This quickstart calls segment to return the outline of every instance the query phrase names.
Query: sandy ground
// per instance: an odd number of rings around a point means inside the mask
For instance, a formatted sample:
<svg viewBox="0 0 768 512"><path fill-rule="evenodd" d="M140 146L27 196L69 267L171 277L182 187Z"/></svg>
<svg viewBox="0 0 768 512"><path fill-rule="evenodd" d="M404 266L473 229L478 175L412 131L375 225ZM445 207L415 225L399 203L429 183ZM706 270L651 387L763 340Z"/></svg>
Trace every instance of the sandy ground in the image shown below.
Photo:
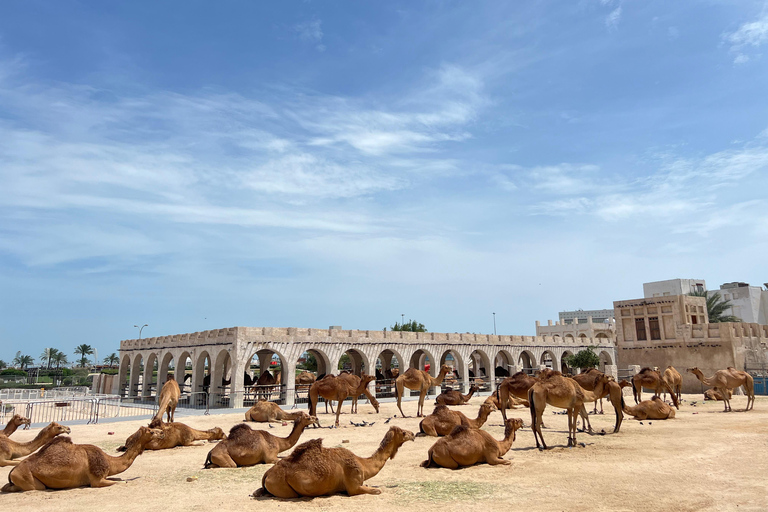
<svg viewBox="0 0 768 512"><path fill-rule="evenodd" d="M675 510L768 510L768 397L758 396L752 412L722 413L722 403L703 403L700 395L687 395L676 419L664 421L625 421L619 434L598 435L579 434L577 439L586 447L565 448L567 416L554 414L550 406L545 412L545 439L553 448L543 453L536 449L530 427L519 431L515 444L505 458L513 461L511 466L480 465L456 471L419 468L435 438L419 438L404 445L399 452L369 484L381 489L383 494L349 497L345 495L289 501L251 498L269 464L246 468L205 470L201 467L212 444L144 453L121 477L125 482L107 488L33 492L0 495L3 510L143 511L152 505L157 510L254 510L267 508L287 511L326 510L412 510L420 506L477 510ZM371 406L361 402L359 415L342 414L342 429L306 429L301 441L322 436L325 447L343 446L364 457L373 453L390 424L418 432L418 418L393 418L388 425L383 422L397 412L395 403L383 403L380 415L374 414ZM98 445L111 454L144 420L72 426L73 441ZM176 419L201 430L219 426L227 431L242 419L242 413L184 416L177 412ZM606 403L605 415L591 416L593 427L612 433L614 418L612 406ZM500 412L493 413L484 428L500 439L503 433ZM280 436L287 436L292 426L250 424ZM473 418L484 397L474 397L469 405L456 408ZM20 442L34 438L36 430L18 432L12 437ZM743 409L747 400L740 395L732 399L734 409ZM530 424L530 414L526 408L511 412ZM376 421L373 427L352 427L349 422ZM403 405L407 414L415 414L415 401ZM0 468L0 483L4 483L11 468ZM332 424L331 415L319 415L324 425ZM187 477L198 477L197 481L187 482Z"/></svg>

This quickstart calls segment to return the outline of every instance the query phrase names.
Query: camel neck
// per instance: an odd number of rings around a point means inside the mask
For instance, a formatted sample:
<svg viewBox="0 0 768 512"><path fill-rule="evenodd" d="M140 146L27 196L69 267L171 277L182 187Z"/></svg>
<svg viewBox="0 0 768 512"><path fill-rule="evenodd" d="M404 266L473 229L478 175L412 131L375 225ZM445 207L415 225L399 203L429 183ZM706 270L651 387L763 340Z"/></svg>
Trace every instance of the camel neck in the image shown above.
<svg viewBox="0 0 768 512"><path fill-rule="evenodd" d="M17 429L19 425L18 425L14 422L12 422L7 424L2 433L4 435L7 437L14 433Z"/></svg>
<svg viewBox="0 0 768 512"><path fill-rule="evenodd" d="M22 456L30 454L34 452L56 436L51 434L51 431L44 429L32 440L24 443L17 443L18 449L13 451L20 454L17 456Z"/></svg>
<svg viewBox="0 0 768 512"><path fill-rule="evenodd" d="M144 450L144 445L138 442L137 442L126 449L126 452L120 456L112 456L105 453L105 455L109 464L109 477L126 471L132 464L138 455L140 455Z"/></svg>
<svg viewBox="0 0 768 512"><path fill-rule="evenodd" d="M515 430L512 428L508 428L503 439L498 442L501 453L499 454L502 456L508 452L512 445L515 439Z"/></svg>
<svg viewBox="0 0 768 512"><path fill-rule="evenodd" d="M356 457L361 464L364 474L364 481L377 475L391 456L396 451L395 443L391 442L383 446L380 446L372 456L368 458L364 458Z"/></svg>
<svg viewBox="0 0 768 512"><path fill-rule="evenodd" d="M305 427L301 422L296 422L290 434L285 438L277 438L278 444L280 448L280 452L287 450L294 446L298 441Z"/></svg>
<svg viewBox="0 0 768 512"><path fill-rule="evenodd" d="M474 388L470 388L470 390L468 394L466 395L462 395L463 400L466 401L470 400L473 395L475 391L475 389Z"/></svg>
<svg viewBox="0 0 768 512"><path fill-rule="evenodd" d="M490 411L485 407L481 406L481 407L478 412L478 415L475 421L476 423L477 428L478 428L484 424L489 416L491 411Z"/></svg>

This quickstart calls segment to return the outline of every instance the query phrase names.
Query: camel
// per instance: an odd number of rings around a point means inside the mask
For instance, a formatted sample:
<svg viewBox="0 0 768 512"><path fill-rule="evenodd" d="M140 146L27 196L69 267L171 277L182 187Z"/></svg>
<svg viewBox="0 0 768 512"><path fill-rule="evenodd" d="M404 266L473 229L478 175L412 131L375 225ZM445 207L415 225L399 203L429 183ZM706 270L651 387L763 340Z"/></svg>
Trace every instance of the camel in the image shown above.
<svg viewBox="0 0 768 512"><path fill-rule="evenodd" d="M532 428L537 446L541 449L547 449L541 430L542 415L547 404L560 408L566 409L568 414L568 427L569 431L568 446L576 446L577 415L581 414L583 418L586 417L586 410L583 403L597 400L597 396L602 394L604 386L608 379L604 374L598 385L596 393L584 390L576 381L556 371L550 371L542 374L539 380L529 390L529 398L532 421Z"/></svg>
<svg viewBox="0 0 768 512"><path fill-rule="evenodd" d="M427 435L435 437L448 435L457 425L463 425L473 428L479 428L486 422L488 417L492 412L497 410L496 406L490 403L483 403L479 409L477 419L471 419L459 411L453 411L444 405L439 405L435 407L431 415L426 416L419 424L420 431L419 435Z"/></svg>
<svg viewBox="0 0 768 512"><path fill-rule="evenodd" d="M654 396L651 400L645 400L633 407L626 406L622 401L622 406L623 412L634 417L637 420L644 420L648 419L659 420L670 419L675 418L675 410L666 403L659 396Z"/></svg>
<svg viewBox="0 0 768 512"><path fill-rule="evenodd" d="M177 406L180 395L180 389L177 382L172 375L168 375L167 379L162 388L160 394L158 411L152 420L162 420L164 414L167 414L169 423L173 421L175 410Z"/></svg>
<svg viewBox="0 0 768 512"><path fill-rule="evenodd" d="M327 400L335 400L339 403L337 405L335 426L339 427L339 418L343 401L349 396L353 396L353 407L356 403L355 397L365 393L378 413L378 401L367 391L367 385L376 378L371 375L363 375L362 379L353 375L341 376L327 375L322 379L315 382L310 388L310 415L316 415L318 397L321 396ZM357 387L353 387L355 382L358 382Z"/></svg>
<svg viewBox="0 0 768 512"><path fill-rule="evenodd" d="M269 399L275 388L267 386L273 386L277 387L281 385L282 371L275 376L267 369L260 374L256 384L251 389L262 399Z"/></svg>
<svg viewBox="0 0 768 512"><path fill-rule="evenodd" d="M179 446L197 446L205 443L197 443L200 441L207 441L211 442L223 439L226 437L222 429L218 427L204 431L198 430L181 423L176 422L172 423L165 423L158 419L150 421L148 428L162 430L164 435L158 439L154 439L144 446L144 450L160 450L173 448ZM127 450L129 438L123 446L117 448L117 451L123 452Z"/></svg>
<svg viewBox="0 0 768 512"><path fill-rule="evenodd" d="M301 444L287 457L281 460L265 472L262 481L262 487L252 494L256 498L270 495L282 498L297 498L301 496L308 496L312 497L346 492L350 496L364 494L380 494L381 490L363 485L364 481L376 476L383 467L388 459L393 459L401 445L408 441L414 441L414 433L393 425L386 434L377 450L368 458L359 457L344 448L326 448L322 446L322 439L314 439Z"/></svg>
<svg viewBox="0 0 768 512"><path fill-rule="evenodd" d="M400 375L399 369L395 368L396 369L390 369L385 371L385 377L388 379L398 379L396 378Z"/></svg>
<svg viewBox="0 0 768 512"><path fill-rule="evenodd" d="M448 390L438 395L435 401L435 405L465 405L470 400L474 393L478 391L479 387L475 385L471 385L468 395L461 394L458 390Z"/></svg>
<svg viewBox="0 0 768 512"><path fill-rule="evenodd" d="M349 373L343 372L338 375L338 377L346 380L351 388L352 389L359 389L361 385L361 377ZM364 394L373 406L377 414L379 411L379 401L369 393L367 385L363 387L362 394ZM360 394L358 391L357 395L352 395L352 413L357 413L358 399Z"/></svg>
<svg viewBox="0 0 768 512"><path fill-rule="evenodd" d="M527 408L529 407L529 403L526 399L522 399L517 397L513 395L508 395L507 403L506 404L505 409L516 409L518 405ZM485 399L484 403L492 403L500 410L502 409L501 404L499 397L499 390L497 386L496 391Z"/></svg>
<svg viewBox="0 0 768 512"><path fill-rule="evenodd" d="M31 423L30 419L23 417L19 414L15 414L7 424L4 429L0 434L8 437L16 431L18 427L23 426L28 429Z"/></svg>
<svg viewBox="0 0 768 512"><path fill-rule="evenodd" d="M588 391L594 391L596 382L600 375L604 374L595 368L591 368L577 375L571 376L582 388ZM600 404L600 414L604 413L603 407L602 396L599 400ZM594 406L593 414L597 414L597 400Z"/></svg>
<svg viewBox="0 0 768 512"><path fill-rule="evenodd" d="M624 380L618 383L612 378L605 384L601 398L608 397L615 410L616 418L614 430L614 433L618 433L624 417L623 412L623 397L622 388L632 386L628 381Z"/></svg>
<svg viewBox="0 0 768 512"><path fill-rule="evenodd" d="M264 400L260 400L253 405L245 414L245 421L262 422L269 422L292 421L304 414L304 411L287 412L282 410L278 404Z"/></svg>
<svg viewBox="0 0 768 512"><path fill-rule="evenodd" d="M720 401L724 400L722 394L714 389L710 388L704 392L704 400ZM727 390L727 396L729 400L732 396L731 390Z"/></svg>
<svg viewBox="0 0 768 512"><path fill-rule="evenodd" d="M26 456L34 452L60 434L70 434L70 428L53 422L42 429L32 441L21 443L14 441L9 438L4 436L0 436L0 467L7 466L17 466L21 461L11 460Z"/></svg>
<svg viewBox="0 0 768 512"><path fill-rule="evenodd" d="M681 400L682 380L682 375L672 366L668 366L663 373L662 378L675 393L677 398L678 402ZM666 395L667 393L665 388L664 393L664 399L666 399Z"/></svg>
<svg viewBox="0 0 768 512"><path fill-rule="evenodd" d="M126 471L131 466L137 456L141 454L147 444L160 438L164 435L162 430L141 427L126 442L127 449L123 455L116 457L108 455L101 449L93 445L74 444L69 437L59 437L50 442L39 451L23 461L9 473L9 483L2 488L2 492L14 492L51 489L65 489L85 486L102 487L114 485L117 481L106 478Z"/></svg>
<svg viewBox="0 0 768 512"><path fill-rule="evenodd" d="M590 372L591 376L588 380L588 385L593 389L586 389L579 385L584 392L590 392L584 394L584 402L596 402L605 396L611 394L607 384L615 379L598 371ZM585 405L577 411L583 422L583 431L587 431L591 433L592 429L588 414ZM579 384L571 375L563 375L563 377L569 378ZM614 404L620 407L620 401ZM545 378L552 374L548 373Z"/></svg>
<svg viewBox="0 0 768 512"><path fill-rule="evenodd" d="M315 374L308 371L303 371L295 378L295 385L297 386L301 385L302 386L308 386L315 382L316 378Z"/></svg>
<svg viewBox="0 0 768 512"><path fill-rule="evenodd" d="M462 425L455 427L448 436L438 439L428 451L428 459L421 463L421 466L427 468L433 466L455 469L464 466L469 466L483 462L493 465L503 464L508 465L512 462L502 458L510 449L515 439L515 432L523 426L523 420L515 417L505 421L505 431L504 438L497 441L487 432L479 429L475 429Z"/></svg>
<svg viewBox="0 0 768 512"><path fill-rule="evenodd" d="M433 378L427 371L410 368L396 379L396 384L397 404L402 416L407 417L403 412L401 405L404 389L417 390L420 392L417 410L417 417L423 417L423 407L426 395L431 387L440 386L447 373L451 372L451 366L443 365L437 378Z"/></svg>
<svg viewBox="0 0 768 512"><path fill-rule="evenodd" d="M688 368L687 372L693 373L702 383L715 389L723 398L725 408L724 412L731 412L730 399L728 396L729 391L737 388L743 386L748 398L745 411L752 409L754 405L754 388L753 377L749 374L745 372L737 370L733 367L729 367L725 370L718 370L711 378L705 378L702 372L696 367Z"/></svg>
<svg viewBox="0 0 768 512"><path fill-rule="evenodd" d="M652 389L654 392L654 396L660 396L661 392L665 390L670 393L673 403L678 410L679 408L678 398L670 386L661 376L659 371L646 367L632 377L632 383L634 398L636 404L642 401L642 388Z"/></svg>
<svg viewBox="0 0 768 512"><path fill-rule="evenodd" d="M293 447L298 441L302 433L307 426L317 422L317 418L301 411L301 415L295 419L292 431L287 438L281 438L262 430L255 430L243 423L233 426L227 439L219 443L209 452L204 465L205 469L218 468L231 468L256 465L262 463L275 463L278 459L278 454Z"/></svg>
<svg viewBox="0 0 768 512"><path fill-rule="evenodd" d="M532 377L521 371L505 379L498 385L499 402L504 404L508 403L509 397L514 396L523 399L528 399L528 391L539 379ZM500 407L504 422L507 419L505 409Z"/></svg>

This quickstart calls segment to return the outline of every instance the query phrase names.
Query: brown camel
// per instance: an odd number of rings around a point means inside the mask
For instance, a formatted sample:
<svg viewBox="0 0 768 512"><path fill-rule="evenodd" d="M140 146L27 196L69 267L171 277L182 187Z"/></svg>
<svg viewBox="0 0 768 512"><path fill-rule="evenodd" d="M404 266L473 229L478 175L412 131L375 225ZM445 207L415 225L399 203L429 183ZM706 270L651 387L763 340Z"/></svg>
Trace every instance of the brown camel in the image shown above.
<svg viewBox="0 0 768 512"><path fill-rule="evenodd" d="M204 465L205 469L216 468L231 468L256 465L262 463L275 463L278 459L278 454L293 447L298 441L306 426L317 422L317 418L301 411L301 415L295 419L292 431L287 438L280 438L262 430L255 430L243 423L233 426L227 439L219 443L209 452Z"/></svg>
<svg viewBox="0 0 768 512"><path fill-rule="evenodd" d="M197 443L200 441L207 441L211 442L226 438L222 429L218 427L204 431L198 430L181 423L176 422L172 423L165 423L160 420L152 420L148 427L151 429L157 429L162 430L164 436L152 440L144 446L144 450L160 450L173 448L179 446L197 446L205 443ZM127 450L129 438L123 446L117 448L117 451L123 452Z"/></svg>
<svg viewBox="0 0 768 512"><path fill-rule="evenodd" d="M453 411L444 405L439 405L435 407L432 413L424 418L420 423L420 435L423 434L435 437L448 435L457 425L463 425L473 428L479 428L486 422L488 417L492 412L497 410L496 406L491 403L483 403L479 409L477 419L471 419L459 411Z"/></svg>
<svg viewBox="0 0 768 512"><path fill-rule="evenodd" d="M471 385L468 395L463 395L457 390L447 390L436 397L435 405L465 405L470 400L474 393L478 391L479 387L476 385Z"/></svg>
<svg viewBox="0 0 768 512"><path fill-rule="evenodd" d="M469 466L483 462L493 465L503 464L508 465L512 462L502 458L510 449L515 439L515 432L523 426L523 420L515 417L505 421L505 431L504 438L497 441L487 432L479 429L475 429L462 425L455 427L448 436L438 439L428 451L428 459L421 463L421 466L427 468L433 466L455 469L464 466Z"/></svg>
<svg viewBox="0 0 768 512"><path fill-rule="evenodd" d="M338 402L336 412L336 419L335 426L339 427L339 418L343 401L349 396L356 397L364 393L369 399L378 413L378 403L374 397L367 391L367 384L376 379L374 375L363 375L363 378L358 381L347 377L360 377L346 375L340 376L328 375L317 381L310 388L310 415L317 415L317 407L318 397L321 396L327 400L335 400ZM357 388L353 387L353 382L358 382Z"/></svg>
<svg viewBox="0 0 768 512"><path fill-rule="evenodd" d="M420 392L417 410L417 417L423 416L423 407L426 395L431 387L440 386L446 374L452 371L451 366L443 365L437 378L433 378L427 371L410 368L396 379L396 384L397 404L402 416L407 417L403 412L401 405L404 389L417 390Z"/></svg>
<svg viewBox="0 0 768 512"><path fill-rule="evenodd" d="M376 451L370 458L361 458L344 448L326 448L322 446L322 439L315 439L301 444L287 457L278 462L263 475L262 487L253 493L254 497L259 497L272 495L281 498L297 498L301 496L308 496L312 497L346 492L350 496L362 494L380 494L381 490L363 485L364 481L376 476L388 460L394 458L400 446L407 441L413 441L415 434L392 425Z"/></svg>
<svg viewBox="0 0 768 512"><path fill-rule="evenodd" d="M0 467L5 466L17 466L21 461L11 460L26 456L34 452L60 434L70 433L70 428L53 422L42 429L32 441L22 443L14 441L9 438L4 436L0 436Z"/></svg>
<svg viewBox="0 0 768 512"><path fill-rule="evenodd" d="M723 397L721 393L714 389L711 388L704 391L704 400L718 401L722 401ZM732 396L731 390L727 390L727 396L729 400Z"/></svg>
<svg viewBox="0 0 768 512"><path fill-rule="evenodd" d="M31 423L30 419L23 417L19 414L15 414L7 424L4 429L0 434L8 437L12 434L21 426L29 427Z"/></svg>
<svg viewBox="0 0 768 512"><path fill-rule="evenodd" d="M528 399L528 393L532 386L536 383L538 379L520 371L509 377L505 378L498 387L499 399L500 403L507 403L511 395L522 399ZM507 420L506 415L505 408L500 408L504 422Z"/></svg>
<svg viewBox="0 0 768 512"><path fill-rule="evenodd" d="M623 396L622 389L625 387L630 387L631 383L625 380L618 383L612 378L605 384L601 398L608 397L615 410L616 418L614 430L614 433L618 433L624 417L623 412Z"/></svg>
<svg viewBox="0 0 768 512"><path fill-rule="evenodd" d="M571 377L585 390L594 392L597 379L604 373L594 368L591 368L577 375ZM599 400L600 404L600 414L604 414L602 398L601 396ZM593 414L597 414L597 400L594 406Z"/></svg>
<svg viewBox="0 0 768 512"><path fill-rule="evenodd" d="M659 371L646 367L632 377L632 383L634 398L636 404L642 401L642 388L650 389L654 391L654 396L660 396L661 392L665 390L669 392L676 408L679 409L678 399L669 384L664 380Z"/></svg>
<svg viewBox="0 0 768 512"><path fill-rule="evenodd" d="M274 375L267 369L260 373L258 380L251 390L255 392L260 399L267 400L270 398L276 387L281 385L282 371Z"/></svg>
<svg viewBox="0 0 768 512"><path fill-rule="evenodd" d="M632 416L637 420L653 419L658 420L670 419L675 418L675 410L666 403L658 396L654 396L651 400L645 400L633 407L626 406L623 402L623 411L628 415Z"/></svg>
<svg viewBox="0 0 768 512"><path fill-rule="evenodd" d="M518 405L523 407L528 408L529 404L528 400L519 398L513 395L508 395L508 397L505 409L516 409ZM499 397L499 390L497 386L496 391L491 395L486 398L484 402L488 403L492 403L500 410L502 409L501 404Z"/></svg>
<svg viewBox="0 0 768 512"><path fill-rule="evenodd" d="M295 382L296 386L309 386L317 380L315 374L311 372L307 371L303 371L296 377Z"/></svg>
<svg viewBox="0 0 768 512"><path fill-rule="evenodd" d="M136 457L143 452L145 445L164 436L162 430L142 427L126 441L127 450L123 455L116 457L108 455L101 449L93 445L74 444L69 437L58 437L15 467L9 475L9 482L1 489L5 492L14 492L35 490L75 488L89 485L93 487L106 487L118 482L106 478L126 471L131 466Z"/></svg>
<svg viewBox="0 0 768 512"><path fill-rule="evenodd" d="M567 410L569 435L568 440L568 446L576 446L577 415L582 414L583 419L586 415L585 402L595 401L598 394L603 394L601 389L597 394L583 389L576 381L571 378L563 376L560 372L551 371L540 376L539 381L534 384L529 391L529 398L532 421L532 427L537 446L541 449L547 449L541 430L542 415L547 404Z"/></svg>
<svg viewBox="0 0 768 512"><path fill-rule="evenodd" d="M306 413L302 411L287 412L282 410L278 404L263 400L258 400L245 414L245 421L262 422L269 422L292 421Z"/></svg>
<svg viewBox="0 0 768 512"><path fill-rule="evenodd" d="M663 373L662 378L674 392L676 395L678 402L681 400L682 380L682 375L672 366L668 366ZM665 388L664 393L664 399L666 399L667 392Z"/></svg>
<svg viewBox="0 0 768 512"><path fill-rule="evenodd" d="M737 370L733 367L729 367L725 370L718 370L711 378L705 378L702 373L697 367L687 369L687 371L694 374L702 383L715 389L723 398L725 407L724 412L731 411L730 400L728 397L728 392L741 386L743 386L748 398L747 404L745 411L752 409L754 405L754 388L753 377L749 374L745 372Z"/></svg>
<svg viewBox="0 0 768 512"><path fill-rule="evenodd" d="M174 415L180 395L180 389L178 384L173 375L168 375L167 379L162 388L160 394L158 411L153 419L156 420L162 420L164 414L167 414L168 418L168 422L173 422Z"/></svg>
<svg viewBox="0 0 768 512"><path fill-rule="evenodd" d="M362 379L358 376L349 373L343 372L338 375L338 377L347 381L350 388L356 390L360 388ZM379 411L379 403L375 397L368 391L368 387L366 384L361 392L367 397L377 414ZM357 413L358 399L361 393L356 394L358 395L352 395L352 413ZM362 377L366 377L364 373Z"/></svg>

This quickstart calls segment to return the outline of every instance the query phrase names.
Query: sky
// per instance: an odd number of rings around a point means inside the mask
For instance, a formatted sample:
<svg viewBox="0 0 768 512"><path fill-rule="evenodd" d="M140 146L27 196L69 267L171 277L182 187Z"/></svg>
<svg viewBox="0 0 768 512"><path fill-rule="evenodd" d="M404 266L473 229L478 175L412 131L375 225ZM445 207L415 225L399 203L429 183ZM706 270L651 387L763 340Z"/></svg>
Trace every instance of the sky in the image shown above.
<svg viewBox="0 0 768 512"><path fill-rule="evenodd" d="M9 362L19 350L37 359L45 346L70 354L83 342L96 347L100 360L140 333L147 337L240 326L383 329L404 318L424 323L429 331L493 333L495 319L498 334L533 335L536 320L556 319L559 310L611 308L614 301L641 297L643 282L677 278L705 279L710 290L733 280L764 284L768 249L768 7L767 1L603 0L508 2L422 1L354 2L146 1L124 2L31 0L0 5L0 359Z"/></svg>

